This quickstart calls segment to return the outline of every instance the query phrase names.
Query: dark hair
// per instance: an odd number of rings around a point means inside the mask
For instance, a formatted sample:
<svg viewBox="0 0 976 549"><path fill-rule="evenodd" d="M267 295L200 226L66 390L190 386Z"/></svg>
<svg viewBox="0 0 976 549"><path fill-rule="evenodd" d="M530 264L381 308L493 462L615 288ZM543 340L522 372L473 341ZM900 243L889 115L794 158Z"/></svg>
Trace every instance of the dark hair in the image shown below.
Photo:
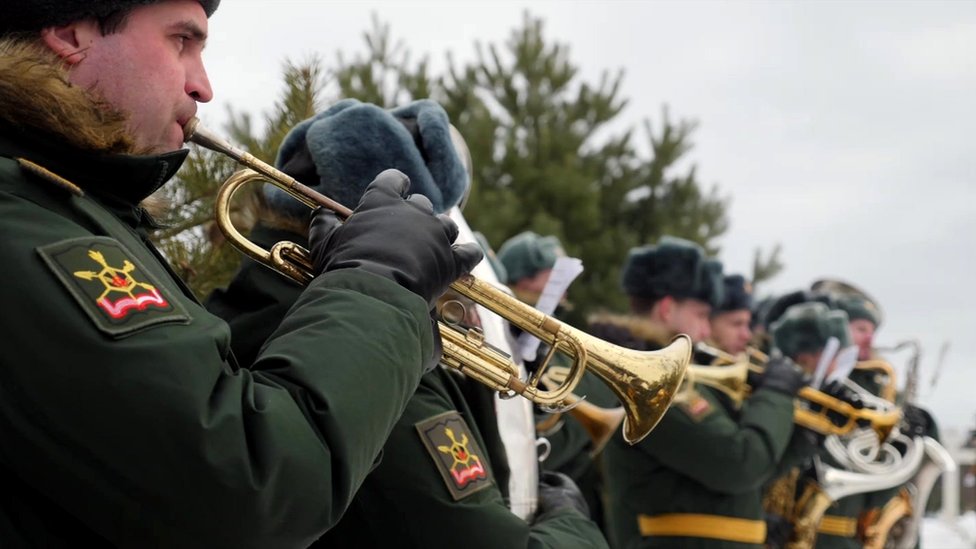
<svg viewBox="0 0 976 549"><path fill-rule="evenodd" d="M653 310L654 306L665 296L656 296L652 297L634 296L630 296L630 308L632 313L641 315L648 313Z"/></svg>

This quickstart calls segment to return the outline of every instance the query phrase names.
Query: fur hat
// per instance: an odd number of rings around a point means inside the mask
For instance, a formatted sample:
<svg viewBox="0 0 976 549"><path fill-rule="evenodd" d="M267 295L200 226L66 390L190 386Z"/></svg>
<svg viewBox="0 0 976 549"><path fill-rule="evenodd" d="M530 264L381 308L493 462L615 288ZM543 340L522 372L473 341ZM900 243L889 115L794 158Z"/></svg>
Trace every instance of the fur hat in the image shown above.
<svg viewBox="0 0 976 549"><path fill-rule="evenodd" d="M823 349L831 337L837 338L842 348L849 346L851 341L846 313L839 310L831 310L826 304L819 302L807 302L790 306L779 319L772 324L771 329L774 345L786 356L794 358L801 353L816 353Z"/></svg>
<svg viewBox="0 0 976 549"><path fill-rule="evenodd" d="M837 298L836 303L836 307L846 312L850 320L864 319L870 321L877 328L881 322L881 317L880 312L873 302L865 298L858 296L851 295Z"/></svg>
<svg viewBox="0 0 976 549"><path fill-rule="evenodd" d="M723 280L723 299L721 305L712 313L715 314L740 310L752 311L753 302L752 285L741 275L726 275Z"/></svg>
<svg viewBox="0 0 976 549"><path fill-rule="evenodd" d="M804 303L818 302L823 304L829 308L835 308L835 304L833 299L829 294L813 292L808 290L796 290L772 299L763 313L761 321L766 328L770 331L772 325L792 306Z"/></svg>
<svg viewBox="0 0 976 549"><path fill-rule="evenodd" d="M530 231L525 231L507 240L499 249L498 256L506 271L506 283L513 284L524 278L532 277L540 271L552 268L558 257L566 255L558 238L554 236L542 236Z"/></svg>
<svg viewBox="0 0 976 549"><path fill-rule="evenodd" d="M715 308L722 304L723 296L722 265L719 261L705 258L703 249L695 243L682 239L666 236L661 238L657 246L644 246L631 249L622 271L621 282L624 292L630 296L651 299L658 299L668 296L680 299L691 298L706 302Z"/></svg>
<svg viewBox="0 0 976 549"><path fill-rule="evenodd" d="M158 2L157 0L6 0L3 7L3 16L0 20L0 35L18 32L34 32L50 26L57 26L90 17L104 17L115 11ZM209 18L219 6L220 0L199 0Z"/></svg>
<svg viewBox="0 0 976 549"><path fill-rule="evenodd" d="M443 213L460 202L469 184L469 176L452 142L448 117L441 106L430 100L421 100L400 108L388 110L353 99L345 99L325 111L296 125L283 140L276 162L277 167L307 185L350 208L355 208L367 186L384 170L394 168L406 174L411 182L409 193L419 193L430 199L436 213ZM266 186L265 194L271 207L278 212L295 217L307 217L309 210L276 187Z"/></svg>

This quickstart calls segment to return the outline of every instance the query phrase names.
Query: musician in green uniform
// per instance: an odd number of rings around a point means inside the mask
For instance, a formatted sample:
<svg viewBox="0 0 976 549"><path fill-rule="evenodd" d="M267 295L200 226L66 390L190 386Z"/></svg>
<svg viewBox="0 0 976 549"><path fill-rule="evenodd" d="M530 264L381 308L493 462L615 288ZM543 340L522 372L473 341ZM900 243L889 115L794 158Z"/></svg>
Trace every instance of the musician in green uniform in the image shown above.
<svg viewBox="0 0 976 549"><path fill-rule="evenodd" d="M723 300L720 306L713 310L710 319L710 343L719 349L732 355L738 355L745 352L752 338L751 326L753 301L751 284L741 275L725 275L723 282Z"/></svg>
<svg viewBox="0 0 976 549"><path fill-rule="evenodd" d="M760 547L767 536L761 505L760 488L782 457L793 433L793 397L805 382L804 372L788 360L771 360L747 404L739 409L721 392L699 384L677 401L647 438L632 447L616 436L604 451L609 501L608 516L614 545L619 548ZM708 339L710 310L722 303L721 263L706 258L701 247L687 241L665 237L656 245L632 249L622 271L622 287L631 300L631 314L625 317L606 316L596 319L591 333L631 347L651 350L662 347L677 333L686 333L696 340Z"/></svg>
<svg viewBox="0 0 976 549"><path fill-rule="evenodd" d="M853 495L842 499L830 507L819 529L816 547L823 549L860 548L875 532L874 527L887 504L894 498L904 497L901 486L886 490ZM862 361L850 375L850 379L873 394L893 399L893 388L890 392L887 387L895 381L890 379L891 373L880 369L868 367L866 362L879 358L874 347L874 337L882 322L881 310L876 303L865 295L843 295L834 297L834 305L849 316L852 341L858 348L858 360ZM931 436L938 440L938 430L933 418L927 411L910 403L904 403L903 408L904 419L902 427L910 436Z"/></svg>
<svg viewBox="0 0 976 549"><path fill-rule="evenodd" d="M340 523L317 542L316 547L525 547L602 547L607 545L595 524L586 517L586 504L573 482L563 475L545 475L540 486L538 511L528 522L512 513L505 503L507 467L489 390L453 371L440 367L425 375L385 446L382 461L367 478ZM469 178L451 143L447 114L433 101L419 101L391 111L353 100L344 100L293 129L283 142L277 162L283 171L345 204L354 203L374 173L392 165L409 175L412 191L428 196L435 212L443 212L461 200ZM241 354L259 345L298 296L298 288L277 274L247 262L226 291L216 293L208 305L229 322ZM276 190L268 192L268 202L274 216L255 229L253 236L266 245L282 239L303 242L306 236L288 229L296 217L306 215ZM350 392L349 398L370 400L373 388L387 383L383 378L362 377L362 391ZM384 349L394 355L403 351L399 346Z"/></svg>
<svg viewBox="0 0 976 549"><path fill-rule="evenodd" d="M204 309L148 239L156 224L140 202L171 178L185 159L182 127L213 94L201 57L217 0L7 0L0 16L0 248L5 266L0 275L0 329L5 337L0 359L0 540L2 547L295 547L309 544L338 521L369 471L426 368L437 364L437 339L429 318L429 302L481 258L477 247L451 247L457 227L403 196L404 178L393 171L379 177L360 206L362 217L312 236L314 281L296 292L275 333L249 361L234 360L227 324ZM416 256L432 257L435 264L415 265ZM382 380L366 389L363 380Z"/></svg>
<svg viewBox="0 0 976 549"><path fill-rule="evenodd" d="M577 418L590 408L584 405L569 413L549 413L536 409L538 435L548 442L542 466L543 470L562 472L573 479L581 489L589 508L591 517L602 528L604 514L603 495L603 479L596 458L605 440L596 440ZM521 301L535 305L545 288L557 259L566 254L556 236L541 236L528 230L508 239L499 249L498 258L504 268L506 283ZM614 395L595 375L586 372L575 390L576 394L584 397L587 403L600 407L616 407L617 403ZM569 368L565 355L559 354L554 357L550 371ZM530 372L534 372L538 361L530 360L525 363ZM611 432L616 431L620 423L602 425ZM538 352L544 354L544 349Z"/></svg>

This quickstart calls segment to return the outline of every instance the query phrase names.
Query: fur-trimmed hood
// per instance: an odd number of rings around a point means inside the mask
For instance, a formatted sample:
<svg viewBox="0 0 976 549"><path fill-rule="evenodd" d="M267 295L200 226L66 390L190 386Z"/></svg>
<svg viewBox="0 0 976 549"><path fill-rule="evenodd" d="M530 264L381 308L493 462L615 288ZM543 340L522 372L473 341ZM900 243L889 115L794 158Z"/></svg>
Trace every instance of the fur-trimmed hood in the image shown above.
<svg viewBox="0 0 976 549"><path fill-rule="evenodd" d="M124 115L97 100L86 90L70 83L65 69L57 56L36 42L5 38L0 40L0 123L18 131L44 134L74 148L96 153L115 154L136 154L131 137L127 134Z"/></svg>

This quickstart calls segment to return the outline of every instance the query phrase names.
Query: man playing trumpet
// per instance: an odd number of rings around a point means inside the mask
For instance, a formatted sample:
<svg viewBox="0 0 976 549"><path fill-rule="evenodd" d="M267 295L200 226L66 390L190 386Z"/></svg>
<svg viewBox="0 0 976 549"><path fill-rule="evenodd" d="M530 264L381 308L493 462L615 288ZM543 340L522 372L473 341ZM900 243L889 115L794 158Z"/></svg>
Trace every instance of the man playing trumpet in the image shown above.
<svg viewBox="0 0 976 549"><path fill-rule="evenodd" d="M452 248L452 224L405 197L403 175L383 177L361 208L371 212L312 239L316 276L253 360L243 364L232 357L228 325L204 309L147 239L155 223L139 203L173 176L185 158L182 127L213 94L201 57L218 0L11 0L4 3L0 27L0 225L4 263L0 292L6 310L0 321L7 343L0 352L0 423L4 442L0 464L0 538L7 547L145 546L284 547L307 545L336 523L374 463L386 438L427 369L440 357L427 304L480 259L480 250L466 246ZM411 260L416 256L435 257L437 268ZM384 379L363 394L362 379ZM392 220L377 227L369 219L377 216Z"/></svg>
<svg viewBox="0 0 976 549"><path fill-rule="evenodd" d="M747 405L739 409L722 392L700 385L669 410L649 437L631 448L618 437L611 441L605 453L609 500L609 522L616 547L760 547L767 535L761 507L760 487L783 456L793 430L793 397L806 380L802 371L788 360L771 361ZM619 334L618 341L651 348L661 346L671 337L683 331L699 341L709 338L709 312L722 303L721 263L706 258L700 246L679 239L663 238L657 245L632 249L622 272L623 288L630 298L631 314L625 319L605 317L599 326L602 334Z"/></svg>

